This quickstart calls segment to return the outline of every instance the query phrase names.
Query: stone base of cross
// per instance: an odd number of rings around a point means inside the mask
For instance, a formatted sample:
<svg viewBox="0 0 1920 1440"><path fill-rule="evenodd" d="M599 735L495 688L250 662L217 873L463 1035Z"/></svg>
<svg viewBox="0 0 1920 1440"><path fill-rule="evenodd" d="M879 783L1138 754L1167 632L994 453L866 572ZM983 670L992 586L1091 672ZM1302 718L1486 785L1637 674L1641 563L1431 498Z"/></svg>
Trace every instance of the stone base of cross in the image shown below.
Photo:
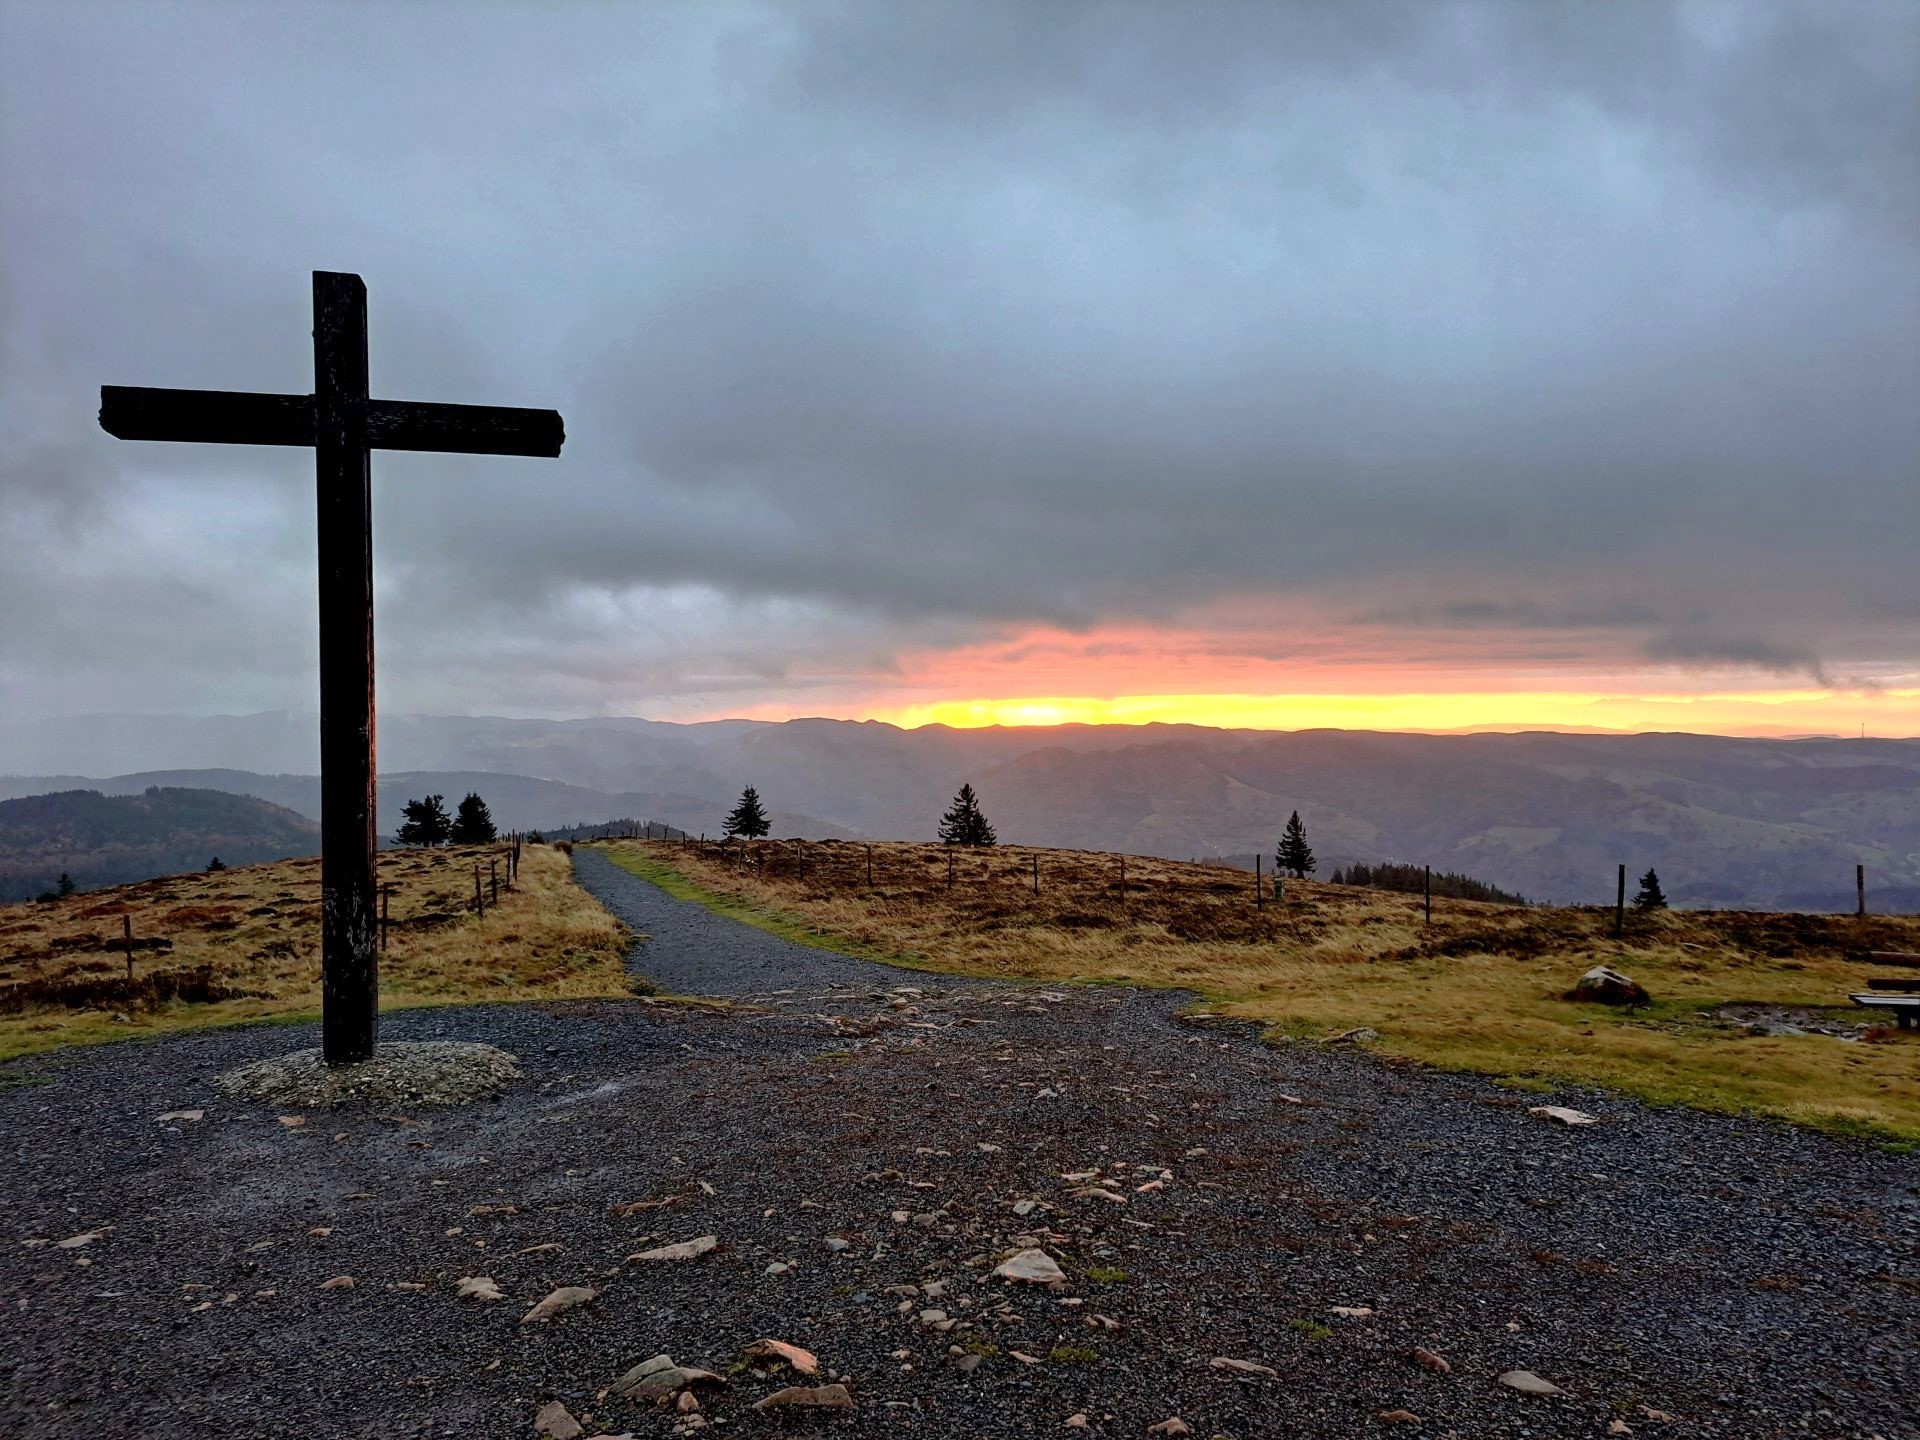
<svg viewBox="0 0 1920 1440"><path fill-rule="evenodd" d="M103 386L99 421L106 432L123 439L313 447L315 452L318 523L322 841L323 1057L331 1065L356 1063L373 1055L377 1028L375 726L370 454L373 449L558 457L565 439L562 417L554 411L370 399L365 286L357 274L313 272L314 391L310 396Z"/></svg>

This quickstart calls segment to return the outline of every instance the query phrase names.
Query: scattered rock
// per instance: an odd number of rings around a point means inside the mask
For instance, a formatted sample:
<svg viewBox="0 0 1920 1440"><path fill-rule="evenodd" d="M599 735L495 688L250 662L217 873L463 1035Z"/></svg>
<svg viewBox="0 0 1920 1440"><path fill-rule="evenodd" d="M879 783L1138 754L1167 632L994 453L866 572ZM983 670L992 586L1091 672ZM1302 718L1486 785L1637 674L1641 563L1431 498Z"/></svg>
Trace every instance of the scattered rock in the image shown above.
<svg viewBox="0 0 1920 1440"><path fill-rule="evenodd" d="M321 1284L320 1288L327 1291L355 1289L356 1282L353 1276L343 1274L331 1278Z"/></svg>
<svg viewBox="0 0 1920 1440"><path fill-rule="evenodd" d="M1148 1427L1147 1434L1154 1435L1186 1436L1192 1433L1191 1428L1181 1417L1173 1416Z"/></svg>
<svg viewBox="0 0 1920 1440"><path fill-rule="evenodd" d="M1565 1393L1562 1389L1532 1372L1524 1370L1511 1370L1498 1376L1498 1382L1523 1393L1540 1396L1557 1396Z"/></svg>
<svg viewBox="0 0 1920 1440"><path fill-rule="evenodd" d="M674 1262L696 1259L716 1249L718 1244L717 1237L709 1235L682 1242L666 1245L627 1256L628 1262Z"/></svg>
<svg viewBox="0 0 1920 1440"><path fill-rule="evenodd" d="M76 1234L56 1242L58 1249L72 1250L83 1248L107 1236L113 1228L109 1225Z"/></svg>
<svg viewBox="0 0 1920 1440"><path fill-rule="evenodd" d="M595 1287L573 1286L563 1286L554 1290L531 1308L522 1318L521 1324L545 1322L553 1317L597 1298L601 1291Z"/></svg>
<svg viewBox="0 0 1920 1440"><path fill-rule="evenodd" d="M457 1283L456 1298L481 1302L496 1302L504 1299L503 1294L492 1276L469 1276L460 1278Z"/></svg>
<svg viewBox="0 0 1920 1440"><path fill-rule="evenodd" d="M786 1387L767 1396L753 1404L753 1410L766 1410L782 1408L806 1408L836 1410L851 1410L856 1408L854 1401L844 1385L836 1383L817 1387Z"/></svg>
<svg viewBox="0 0 1920 1440"><path fill-rule="evenodd" d="M1576 1001L1626 1006L1644 1006L1651 1003L1651 996L1641 985L1624 974L1604 965L1596 965L1584 974L1565 998Z"/></svg>
<svg viewBox="0 0 1920 1440"><path fill-rule="evenodd" d="M1529 1106L1529 1115L1571 1126L1585 1126L1599 1123L1598 1118L1587 1113L1566 1107L1555 1105Z"/></svg>
<svg viewBox="0 0 1920 1440"><path fill-rule="evenodd" d="M191 1122L198 1122L204 1119L204 1111L200 1109L176 1110L165 1112L156 1117L156 1123Z"/></svg>
<svg viewBox="0 0 1920 1440"><path fill-rule="evenodd" d="M1088 1416L1083 1412L1077 1412L1067 1418L1064 1424L1065 1428L1072 1428L1082 1430L1091 1429L1091 1423Z"/></svg>
<svg viewBox="0 0 1920 1440"><path fill-rule="evenodd" d="M708 1370L676 1364L669 1355L660 1354L633 1367L616 1381L609 1390L615 1397L661 1400L697 1385L725 1385L724 1378Z"/></svg>
<svg viewBox="0 0 1920 1440"><path fill-rule="evenodd" d="M1322 1043L1328 1045L1366 1043L1380 1038L1376 1029L1362 1026L1323 1037Z"/></svg>
<svg viewBox="0 0 1920 1440"><path fill-rule="evenodd" d="M1375 1313L1373 1307L1363 1306L1332 1306L1330 1312L1338 1318L1358 1320L1372 1318Z"/></svg>
<svg viewBox="0 0 1920 1440"><path fill-rule="evenodd" d="M742 1354L750 1358L776 1358L784 1361L799 1374L812 1375L817 1372L818 1364L817 1359L811 1352L778 1339L764 1338L755 1341L746 1347Z"/></svg>
<svg viewBox="0 0 1920 1440"><path fill-rule="evenodd" d="M1277 1378L1278 1372L1274 1369L1260 1363L1226 1357L1215 1357L1209 1361L1210 1368L1228 1372L1272 1378Z"/></svg>
<svg viewBox="0 0 1920 1440"><path fill-rule="evenodd" d="M1379 1412L1377 1417L1380 1421L1388 1423L1420 1423L1420 1416L1403 1408L1396 1408Z"/></svg>
<svg viewBox="0 0 1920 1440"><path fill-rule="evenodd" d="M1415 1347L1409 1354L1409 1360L1433 1374L1446 1375L1451 1373L1452 1368L1449 1362L1436 1353L1423 1347Z"/></svg>
<svg viewBox="0 0 1920 1440"><path fill-rule="evenodd" d="M1065 1284L1066 1276L1057 1263L1042 1249L1030 1248L1021 1251L1004 1261L992 1271L993 1275L1004 1279L1039 1284Z"/></svg>
<svg viewBox="0 0 1920 1440"><path fill-rule="evenodd" d="M836 1253L847 1250L850 1246L850 1242L842 1238L829 1236L824 1241L826 1248Z"/></svg>
<svg viewBox="0 0 1920 1440"><path fill-rule="evenodd" d="M578 1440L584 1433L583 1428L560 1401L550 1401L539 1409L534 1418L533 1425L535 1433L550 1440Z"/></svg>

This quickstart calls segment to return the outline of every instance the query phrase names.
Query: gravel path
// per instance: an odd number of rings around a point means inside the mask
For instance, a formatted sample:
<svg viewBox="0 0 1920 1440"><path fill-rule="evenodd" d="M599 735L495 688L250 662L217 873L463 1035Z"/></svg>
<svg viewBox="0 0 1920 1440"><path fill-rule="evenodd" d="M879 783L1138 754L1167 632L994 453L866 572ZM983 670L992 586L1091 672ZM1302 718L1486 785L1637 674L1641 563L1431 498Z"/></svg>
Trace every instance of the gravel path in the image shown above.
<svg viewBox="0 0 1920 1440"><path fill-rule="evenodd" d="M558 1400L593 1433L960 1437L1137 1435L1177 1414L1196 1436L1602 1436L1617 1419L1639 1436L1911 1436L1920 1376L1920 1164L1784 1128L1568 1095L1603 1124L1565 1129L1483 1081L1402 1070L1347 1051L1262 1048L1231 1027L1179 1024L1163 996L945 985L847 959L785 946L582 864L582 880L657 938L635 961L671 988L763 996L730 1014L668 1004L507 1005L391 1016L388 1038L485 1040L519 1056L528 1078L499 1101L404 1117L313 1111L295 1126L212 1085L219 1070L314 1042L310 1027L259 1027L87 1050L1 1068L0 1132L9 1155L0 1285L14 1315L0 1342L0 1433L12 1436L533 1436L536 1412ZM764 1336L807 1347L859 1406L847 1415L751 1409L792 1377L742 1363L741 1348ZM623 1372L658 1352L730 1376L688 1415L606 1394ZM991 1278L1001 1255L1029 1244L1049 1251L1067 1275L1057 1292ZM535 1300L574 1284L602 1292L554 1321L521 1324ZM627 1261L647 1248L713 1235L718 1247L687 1262ZM1523 1396L1495 1378L1517 1368L1546 1377L1563 1396ZM505 1300L456 1299L461 1277L491 1275ZM1441 1375L1407 1358L1418 1346L1449 1362Z"/></svg>
<svg viewBox="0 0 1920 1440"><path fill-rule="evenodd" d="M630 957L630 965L668 993L750 998L841 990L869 991L897 984L915 985L930 995L973 986L974 982L958 977L943 977L855 958L791 941L744 924L721 920L700 903L672 898L658 887L615 864L603 851L584 847L574 852L575 875L605 906L643 938Z"/></svg>

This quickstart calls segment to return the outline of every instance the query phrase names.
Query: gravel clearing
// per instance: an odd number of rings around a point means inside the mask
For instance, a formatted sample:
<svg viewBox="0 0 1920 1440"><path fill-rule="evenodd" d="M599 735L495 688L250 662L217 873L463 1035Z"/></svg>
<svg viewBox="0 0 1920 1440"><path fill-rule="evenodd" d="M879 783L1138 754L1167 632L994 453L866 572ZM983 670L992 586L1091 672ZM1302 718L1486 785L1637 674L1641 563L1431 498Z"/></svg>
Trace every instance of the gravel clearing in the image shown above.
<svg viewBox="0 0 1920 1440"><path fill-rule="evenodd" d="M347 1067L327 1067L317 1047L248 1063L216 1078L215 1083L228 1094L277 1104L318 1108L363 1104L400 1108L461 1104L496 1095L522 1073L514 1056L487 1044L431 1041L383 1043L369 1062Z"/></svg>
<svg viewBox="0 0 1920 1440"><path fill-rule="evenodd" d="M0 1279L14 1311L0 1347L0 1433L12 1436L528 1436L544 1433L978 1437L1179 1434L1234 1437L1911 1436L1920 1376L1920 1164L1772 1124L1648 1109L1606 1095L1515 1096L1480 1080L1395 1068L1350 1047L1265 1049L1234 1025L1180 1023L1167 997L1110 989L1066 993L952 983L790 945L676 901L581 852L580 876L651 941L634 964L667 987L750 1000L732 1011L637 1001L410 1011L386 1018L384 1040L485 1042L518 1057L526 1078L492 1101L402 1115L350 1104L294 1124L216 1084L234 1066L314 1043L313 1031L264 1026L59 1054L0 1068L0 1131L10 1152ZM1575 1128L1529 1114L1547 1097L1599 1118ZM533 1322L528 1314L564 1288L599 1292ZM712 1236L685 1259L628 1260ZM771 1340L818 1362L804 1375ZM1521 1373L1560 1393L1515 1388Z"/></svg>

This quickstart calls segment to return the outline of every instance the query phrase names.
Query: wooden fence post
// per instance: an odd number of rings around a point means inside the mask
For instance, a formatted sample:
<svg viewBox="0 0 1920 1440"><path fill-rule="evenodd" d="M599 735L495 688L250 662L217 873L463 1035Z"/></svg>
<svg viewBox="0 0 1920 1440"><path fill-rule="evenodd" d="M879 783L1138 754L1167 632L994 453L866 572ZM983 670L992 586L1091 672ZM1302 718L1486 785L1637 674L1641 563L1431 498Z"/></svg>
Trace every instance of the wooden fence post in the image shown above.
<svg viewBox="0 0 1920 1440"><path fill-rule="evenodd" d="M497 869L497 859L489 857L488 867L489 871L489 883L490 901L497 906L498 902L499 884Z"/></svg>
<svg viewBox="0 0 1920 1440"><path fill-rule="evenodd" d="M1864 863L1856 864L1857 916L1864 919L1867 913L1866 904L1864 874Z"/></svg>
<svg viewBox="0 0 1920 1440"><path fill-rule="evenodd" d="M1430 865L1426 865L1424 879L1424 894L1425 924L1430 926L1432 917L1432 874Z"/></svg>
<svg viewBox="0 0 1920 1440"><path fill-rule="evenodd" d="M1037 897L1040 893L1039 880L1039 870L1038 855L1035 851L1032 856L1032 894Z"/></svg>
<svg viewBox="0 0 1920 1440"><path fill-rule="evenodd" d="M1626 864L1620 863L1617 872L1617 890L1614 934L1616 938L1622 937L1624 933L1624 922L1626 879Z"/></svg>
<svg viewBox="0 0 1920 1440"><path fill-rule="evenodd" d="M476 860L473 867L474 891L474 903L479 918L484 918L485 910L485 901L482 889L480 874L480 868Z"/></svg>
<svg viewBox="0 0 1920 1440"><path fill-rule="evenodd" d="M1262 855L1256 850L1255 859L1255 884L1256 910L1262 909L1264 904L1264 887L1262 875Z"/></svg>

